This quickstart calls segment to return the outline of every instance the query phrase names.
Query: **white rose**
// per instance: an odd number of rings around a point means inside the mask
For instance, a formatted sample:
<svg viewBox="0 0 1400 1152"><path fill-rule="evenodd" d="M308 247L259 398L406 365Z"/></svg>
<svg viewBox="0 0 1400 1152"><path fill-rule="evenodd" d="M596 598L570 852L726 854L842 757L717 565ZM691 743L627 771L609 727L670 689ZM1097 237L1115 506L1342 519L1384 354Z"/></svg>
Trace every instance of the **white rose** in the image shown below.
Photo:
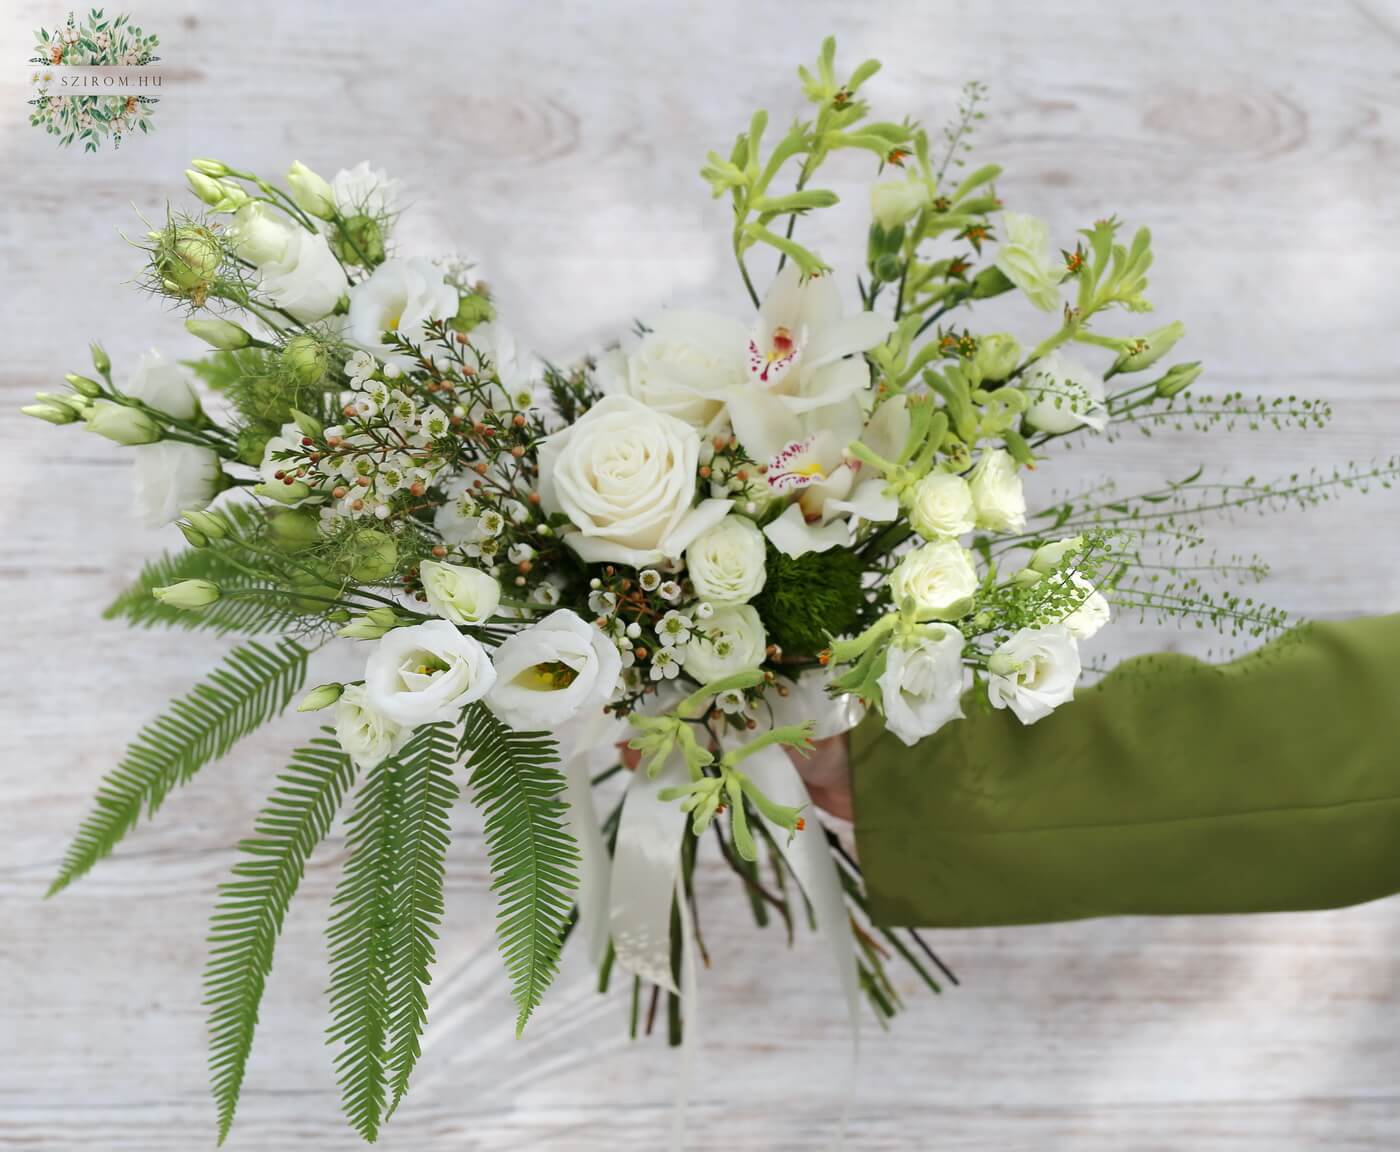
<svg viewBox="0 0 1400 1152"><path fill-rule="evenodd" d="M1028 379L1022 387L1031 403L1024 417L1033 428L1049 433L1067 433L1085 425L1101 432L1108 422L1103 378L1066 356L1056 352L1037 362L1031 369Z"/></svg>
<svg viewBox="0 0 1400 1152"><path fill-rule="evenodd" d="M1003 448L983 452L968 478L975 507L978 527L992 531L1021 532L1026 526L1026 502L1015 459Z"/></svg>
<svg viewBox="0 0 1400 1152"><path fill-rule="evenodd" d="M223 487L219 456L213 450L176 442L164 441L135 448L134 492L137 512L148 526L157 527L172 522L185 512L205 508Z"/></svg>
<svg viewBox="0 0 1400 1152"><path fill-rule="evenodd" d="M352 343L384 359L401 359L380 339L385 331L394 331L414 343L422 343L426 338L425 325L432 320L445 320L455 316L459 304L457 291L445 281L442 269L422 257L407 260L389 259L376 268L370 277L351 289L346 333Z"/></svg>
<svg viewBox="0 0 1400 1152"><path fill-rule="evenodd" d="M336 209L342 216L349 217L360 214L375 218L381 218L394 212L400 182L390 179L384 170L372 168L368 161L363 161L351 169L338 171L332 178L330 184Z"/></svg>
<svg viewBox="0 0 1400 1152"><path fill-rule="evenodd" d="M748 335L742 325L730 319L701 312L676 310L663 312L653 320L651 329L627 351L616 350L600 359L598 375L606 393L629 395L656 411L673 416L703 432L711 428L724 409L722 395L726 389L744 387L747 369L742 355Z"/></svg>
<svg viewBox="0 0 1400 1152"><path fill-rule="evenodd" d="M342 748L361 769L372 768L396 750L403 735L401 727L371 706L366 689L363 685L348 685L336 702L335 733Z"/></svg>
<svg viewBox="0 0 1400 1152"><path fill-rule="evenodd" d="M141 356L125 387L126 395L179 420L193 420L199 409L199 404L188 373L181 365L167 360L154 349Z"/></svg>
<svg viewBox="0 0 1400 1152"><path fill-rule="evenodd" d="M1088 579L1076 573L1070 575L1070 582L1081 598L1077 607L1065 617L1061 623L1074 638L1081 641L1089 639L1111 620L1111 609L1107 599Z"/></svg>
<svg viewBox="0 0 1400 1152"><path fill-rule="evenodd" d="M429 606L436 615L456 625L479 625L494 615L499 605L501 594L500 583L487 573L475 568L424 559L420 565L420 578Z"/></svg>
<svg viewBox="0 0 1400 1152"><path fill-rule="evenodd" d="M616 395L603 399L574 424L545 439L539 452L541 502L546 513L563 512L578 531L566 535L566 541L586 563L615 562L640 567L679 557L700 533L723 518L732 502L710 498L695 506L699 437L695 430L675 417L665 415L628 396Z"/></svg>
<svg viewBox="0 0 1400 1152"><path fill-rule="evenodd" d="M954 540L944 540L925 545L907 554L890 575L891 592L897 606L912 605L920 619L954 618L965 613L978 587L979 581L971 554Z"/></svg>
<svg viewBox="0 0 1400 1152"><path fill-rule="evenodd" d="M1032 216L1006 211L1003 215L1003 239L994 261L996 267L1040 309L1053 312L1059 308L1059 284L1067 271L1051 248L1048 222Z"/></svg>
<svg viewBox="0 0 1400 1152"><path fill-rule="evenodd" d="M766 633L757 611L750 605L742 604L717 609L709 618L699 622L698 630L686 645L684 667L687 673L703 686L742 671L759 666L765 658L767 645Z"/></svg>
<svg viewBox="0 0 1400 1152"><path fill-rule="evenodd" d="M910 509L910 523L926 539L957 537L974 530L976 515L971 490L967 482L960 475L932 472L917 484L912 494Z"/></svg>
<svg viewBox="0 0 1400 1152"><path fill-rule="evenodd" d="M621 661L616 645L598 629L568 609L561 609L506 639L494 652L497 681L486 702L504 723L519 731L550 730L588 709L600 709L608 703L620 677Z"/></svg>
<svg viewBox="0 0 1400 1152"><path fill-rule="evenodd" d="M475 639L462 635L453 624L439 620L392 630L379 640L366 663L365 686L371 707L398 724L412 726L439 720L454 720L462 707L485 696L497 677L483 646Z"/></svg>
<svg viewBox="0 0 1400 1152"><path fill-rule="evenodd" d="M301 230L262 202L250 201L235 213L227 234L235 255L259 268L282 260L294 231Z"/></svg>
<svg viewBox="0 0 1400 1152"><path fill-rule="evenodd" d="M1071 700L1081 669L1077 643L1066 627L1057 625L1045 628L1020 630L1001 645L989 660L988 696L993 707L1011 709L1023 724L1032 724L1049 714L1059 705Z"/></svg>
<svg viewBox="0 0 1400 1152"><path fill-rule="evenodd" d="M319 320L330 314L349 287L345 272L330 249L325 235L295 228L291 233L282 258L261 266L261 288L276 305L303 323Z"/></svg>
<svg viewBox="0 0 1400 1152"><path fill-rule="evenodd" d="M913 219L930 201L930 195L927 185L921 180L911 178L877 182L871 188L871 206L873 219L885 230L889 231Z"/></svg>
<svg viewBox="0 0 1400 1152"><path fill-rule="evenodd" d="M717 605L746 602L762 591L766 578L766 547L764 535L749 518L732 514L699 535L686 551L686 563L696 595Z"/></svg>
<svg viewBox="0 0 1400 1152"><path fill-rule="evenodd" d="M933 624L922 628L916 644L911 647L894 645L888 650L885 669L879 679L886 727L908 746L936 731L949 721L963 716L961 704L964 676L962 659L963 635L958 629L946 624Z"/></svg>

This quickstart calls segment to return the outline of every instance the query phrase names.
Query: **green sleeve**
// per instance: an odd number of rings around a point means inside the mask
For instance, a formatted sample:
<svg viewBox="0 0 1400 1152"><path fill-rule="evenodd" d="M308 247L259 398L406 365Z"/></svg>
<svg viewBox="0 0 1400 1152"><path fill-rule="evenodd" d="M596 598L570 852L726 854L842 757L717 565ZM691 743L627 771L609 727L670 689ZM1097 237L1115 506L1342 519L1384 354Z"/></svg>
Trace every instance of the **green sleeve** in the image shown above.
<svg viewBox="0 0 1400 1152"><path fill-rule="evenodd" d="M1305 626L1232 663L1216 666L1173 654L1132 659L1038 724L1023 727L1009 712L973 712L910 749L869 721L852 740L857 843L876 921L884 925L960 927L1058 921L1109 915L1236 913L1338 907L1400 892L1400 615Z"/></svg>

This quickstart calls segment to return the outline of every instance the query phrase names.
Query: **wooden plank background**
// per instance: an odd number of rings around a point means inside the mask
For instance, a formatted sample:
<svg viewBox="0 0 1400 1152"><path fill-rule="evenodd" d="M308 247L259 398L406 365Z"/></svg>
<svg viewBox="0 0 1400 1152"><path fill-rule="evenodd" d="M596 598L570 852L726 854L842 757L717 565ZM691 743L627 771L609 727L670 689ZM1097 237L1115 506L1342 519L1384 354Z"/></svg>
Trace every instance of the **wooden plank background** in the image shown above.
<svg viewBox="0 0 1400 1152"><path fill-rule="evenodd" d="M98 779L139 724L212 662L224 646L203 637L128 633L99 619L99 610L173 532L147 533L130 519L127 463L113 444L20 419L16 406L85 363L85 340L102 338L121 371L152 342L177 356L194 352L178 323L128 285L137 262L117 234L180 196L187 157L210 154L275 174L297 157L326 173L369 156L408 182L404 238L479 256L518 331L555 358L575 354L664 302L744 306L725 252L727 220L695 175L707 148L724 147L759 102L781 123L798 109L794 70L834 31L847 61L880 54L887 68L869 90L882 114L942 122L970 77L993 86L978 154L1006 164L1005 199L1051 218L1058 238L1110 211L1153 225L1159 252L1152 292L1164 317L1184 318L1215 390L1324 395L1338 410L1328 434L1176 435L1097 446L1043 470L1041 492L1112 467L1128 491L1206 460L1235 475L1268 474L1393 452L1400 426L1395 266L1400 262L1400 7L1393 0L1112 3L713 0L708 3L185 3L143 0L136 20L159 32L169 81L153 135L92 157L59 150L24 117L30 29L62 20L66 4L11 0L0 17L0 261L5 339L0 365L0 453L8 479L0 516L5 722L0 728L0 1148L181 1152L212 1144L199 982L210 897L305 717L258 736L180 795L96 874L50 905L39 898ZM1400 1147L1400 902L1324 914L1214 919L1131 920L938 935L935 944L964 975L964 988L933 1002L904 980L912 1007L887 1036L867 1035L847 1147L867 1149L1263 1152ZM464 818L452 846L449 911L426 1054L409 1100L382 1140L389 1149L652 1149L664 1147L679 1063L658 1039L629 1044L622 996L598 997L576 957L519 1043L494 949L479 832ZM843 1014L821 951L753 931L738 893L712 861L703 872L702 910L715 966L703 975L705 1046L692 1095L691 1148L746 1150L820 1147L845 1084ZM318 857L286 926L233 1148L350 1150L321 1036L325 963L321 924L344 844L337 838ZM1302 615L1340 616L1400 609L1400 500L1392 493L1230 527L1226 550L1265 553L1276 565L1265 594ZM828 258L858 258L863 167L837 164L832 184L855 205L815 234ZM1124 624L1113 647L1176 644L1178 637Z"/></svg>

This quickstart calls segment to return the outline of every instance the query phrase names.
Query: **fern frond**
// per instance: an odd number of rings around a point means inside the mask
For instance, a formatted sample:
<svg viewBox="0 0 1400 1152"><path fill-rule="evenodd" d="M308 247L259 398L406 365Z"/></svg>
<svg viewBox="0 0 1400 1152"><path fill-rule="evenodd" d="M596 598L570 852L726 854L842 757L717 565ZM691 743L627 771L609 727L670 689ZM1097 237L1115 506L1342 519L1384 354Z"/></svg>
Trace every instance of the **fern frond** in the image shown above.
<svg viewBox="0 0 1400 1152"><path fill-rule="evenodd" d="M373 767L360 787L348 825L349 855L335 893L327 932L331 958L329 1042L340 1047L334 1061L346 1119L367 1142L375 1141L384 1116L386 1082L385 1051L389 1028L388 975L393 946L395 863L404 802L401 778L390 759Z"/></svg>
<svg viewBox="0 0 1400 1152"><path fill-rule="evenodd" d="M209 677L171 705L169 711L145 728L127 748L122 760L99 786L95 807L80 827L47 894L53 895L90 870L136 825L143 811L152 816L172 789L187 782L204 765L224 755L240 739L283 711L304 684L309 653L295 642L284 638L271 647L252 641L233 650Z"/></svg>
<svg viewBox="0 0 1400 1152"><path fill-rule="evenodd" d="M224 1143L232 1125L259 1016L259 1007L284 918L313 849L327 835L344 796L353 783L355 768L336 740L319 737L293 753L291 761L256 822L253 836L238 845L243 857L233 868L234 879L222 884L211 922L210 951L205 973L206 1005L209 1009L209 1064L212 1092L218 1109L218 1143Z"/></svg>
<svg viewBox="0 0 1400 1152"><path fill-rule="evenodd" d="M166 627L248 635L286 632L298 621L298 614L285 598L238 595L258 590L273 591L277 586L273 581L256 579L226 556L223 547L218 545L159 556L145 564L136 580L113 601L103 613L104 619L121 619L136 627ZM154 589L188 579L212 580L226 595L199 611L177 609L154 598ZM264 529L263 516L259 507L231 502L218 510L240 537L255 537Z"/></svg>
<svg viewBox="0 0 1400 1152"><path fill-rule="evenodd" d="M460 794L455 778L456 751L451 725L437 724L420 728L398 757L403 803L399 845L393 861L395 869L393 931L387 994L390 1038L386 1059L392 1098L387 1115L391 1115L407 1091L410 1075L421 1051L420 1041L427 1019L427 992L438 929L443 913L443 888L451 809Z"/></svg>
<svg viewBox="0 0 1400 1152"><path fill-rule="evenodd" d="M512 981L518 1012L516 1031L519 1035L557 971L563 933L571 908L580 857L575 841L562 822L566 804L559 798L565 782L558 768L558 745L545 733L517 733L497 719L485 705L476 702L464 712L462 746L470 755L470 781L474 799L484 813L486 842L499 903L498 943Z"/></svg>

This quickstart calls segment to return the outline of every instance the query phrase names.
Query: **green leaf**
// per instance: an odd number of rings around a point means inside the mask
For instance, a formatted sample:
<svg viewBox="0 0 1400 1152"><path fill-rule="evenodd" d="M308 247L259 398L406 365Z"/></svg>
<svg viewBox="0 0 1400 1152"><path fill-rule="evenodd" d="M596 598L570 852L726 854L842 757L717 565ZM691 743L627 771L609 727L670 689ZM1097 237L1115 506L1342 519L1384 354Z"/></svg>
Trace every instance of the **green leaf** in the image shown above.
<svg viewBox="0 0 1400 1152"><path fill-rule="evenodd" d="M577 845L563 823L565 804L559 797L564 785L556 742L545 733L517 733L498 720L482 703L475 703L463 715L462 749L471 755L470 782L475 802L484 813L486 843L495 879L492 886L499 899L498 942L513 985L513 996L519 1009L516 1030L519 1035L557 971L563 935L577 884L576 868L580 859Z"/></svg>
<svg viewBox="0 0 1400 1152"><path fill-rule="evenodd" d="M458 752L448 723L420 726L399 754L372 769L360 792L349 824L350 855L336 893L329 931L332 964L330 1041L341 1045L336 1064L345 1114L363 1138L372 1142L407 1090L426 1020L428 986L443 909L443 889L450 810L459 793L453 775Z"/></svg>
<svg viewBox="0 0 1400 1152"><path fill-rule="evenodd" d="M460 793L454 776L457 754L449 724L438 724L421 727L399 757L403 800L400 842L395 857L394 923L387 994L391 1041L387 1054L392 1113L408 1089L409 1077L421 1050L420 1041L426 1022L428 985L443 908L443 892L450 812Z"/></svg>
<svg viewBox="0 0 1400 1152"><path fill-rule="evenodd" d="M218 1143L224 1143L232 1125L259 1016L259 1008L283 920L313 850L327 834L356 770L335 740L321 737L298 749L255 824L254 836L238 845L243 857L233 868L233 879L221 885L211 922L210 951L205 973L206 1005L209 1009L209 1064L212 1092L218 1109Z"/></svg>
<svg viewBox="0 0 1400 1152"><path fill-rule="evenodd" d="M173 788L188 782L202 766L225 755L234 743L282 712L301 689L305 680L308 652L286 637L271 647L252 641L233 650L220 667L149 726L129 745L120 764L100 785L94 809L80 827L48 892L51 896L78 879L109 853L140 819L143 809L151 817Z"/></svg>

